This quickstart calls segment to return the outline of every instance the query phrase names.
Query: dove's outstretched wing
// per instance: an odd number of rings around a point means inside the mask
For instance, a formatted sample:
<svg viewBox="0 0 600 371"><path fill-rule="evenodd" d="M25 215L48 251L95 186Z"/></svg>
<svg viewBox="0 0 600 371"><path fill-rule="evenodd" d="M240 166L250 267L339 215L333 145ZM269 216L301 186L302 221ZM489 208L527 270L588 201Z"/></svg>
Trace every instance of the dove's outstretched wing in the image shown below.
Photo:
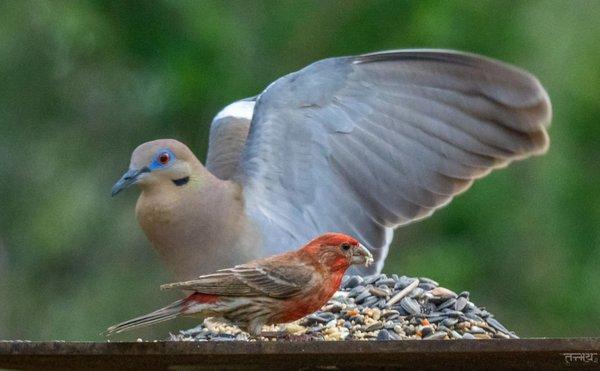
<svg viewBox="0 0 600 371"><path fill-rule="evenodd" d="M395 227L426 217L471 185L474 180L515 160L544 152L548 145L547 129L551 118L551 108L547 94L536 78L523 70L481 56L441 50L405 50L323 60L276 80L257 98L246 143L232 179L243 184L245 206L248 214L266 237L268 254L276 253L286 246L296 246L325 231L337 231L355 236L370 249L378 263L371 270L381 269Z"/></svg>

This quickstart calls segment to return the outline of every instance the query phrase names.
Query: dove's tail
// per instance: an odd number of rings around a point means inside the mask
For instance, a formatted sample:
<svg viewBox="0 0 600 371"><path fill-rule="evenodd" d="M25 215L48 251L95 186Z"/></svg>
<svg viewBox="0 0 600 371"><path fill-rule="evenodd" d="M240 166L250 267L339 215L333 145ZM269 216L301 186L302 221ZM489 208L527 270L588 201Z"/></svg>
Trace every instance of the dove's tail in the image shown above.
<svg viewBox="0 0 600 371"><path fill-rule="evenodd" d="M113 334L131 330L136 328L143 327L173 319L181 315L186 306L187 299L183 299L174 302L167 306L142 316L134 318L124 322L111 326L106 330L105 335L109 336Z"/></svg>

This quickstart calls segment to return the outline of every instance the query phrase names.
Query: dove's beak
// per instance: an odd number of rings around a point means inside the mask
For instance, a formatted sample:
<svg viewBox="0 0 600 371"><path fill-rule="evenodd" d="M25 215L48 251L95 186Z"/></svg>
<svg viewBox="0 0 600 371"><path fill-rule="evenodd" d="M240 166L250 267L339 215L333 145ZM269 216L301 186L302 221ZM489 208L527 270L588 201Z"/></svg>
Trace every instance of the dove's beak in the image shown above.
<svg viewBox="0 0 600 371"><path fill-rule="evenodd" d="M351 264L361 265L364 264L365 266L369 266L373 261L373 256L365 246L361 244L359 244L359 245L355 247L352 256L351 260Z"/></svg>
<svg viewBox="0 0 600 371"><path fill-rule="evenodd" d="M135 183L139 179L142 174L150 172L150 168L146 167L146 166L140 169L131 169L124 174L114 185L111 190L111 196L115 196L124 189Z"/></svg>

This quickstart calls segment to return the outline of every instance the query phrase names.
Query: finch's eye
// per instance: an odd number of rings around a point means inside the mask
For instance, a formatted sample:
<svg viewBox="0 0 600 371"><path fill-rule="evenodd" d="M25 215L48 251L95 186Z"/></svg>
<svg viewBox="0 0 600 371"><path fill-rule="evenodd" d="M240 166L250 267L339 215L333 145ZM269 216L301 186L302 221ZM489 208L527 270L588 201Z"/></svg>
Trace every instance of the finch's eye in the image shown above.
<svg viewBox="0 0 600 371"><path fill-rule="evenodd" d="M345 251L348 251L350 248L351 247L349 243L344 243L341 245L341 249Z"/></svg>
<svg viewBox="0 0 600 371"><path fill-rule="evenodd" d="M160 164L165 165L170 161L170 156L168 152L163 152L158 155L158 160Z"/></svg>

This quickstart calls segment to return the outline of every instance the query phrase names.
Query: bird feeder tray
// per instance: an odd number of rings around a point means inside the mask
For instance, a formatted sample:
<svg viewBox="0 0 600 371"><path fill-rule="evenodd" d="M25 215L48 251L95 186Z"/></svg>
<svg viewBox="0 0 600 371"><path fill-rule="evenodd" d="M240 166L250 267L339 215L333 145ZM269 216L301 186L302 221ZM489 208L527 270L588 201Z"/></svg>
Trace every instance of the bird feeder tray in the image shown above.
<svg viewBox="0 0 600 371"><path fill-rule="evenodd" d="M107 369L124 368L149 370L189 368L194 369L266 369L272 370L287 369L361 369L418 368L435 369L440 368L497 369L515 368L560 369L569 366L599 368L600 338L568 338L556 339L536 338L530 339L455 340L408 341L338 341L324 342L262 341L184 342L176 341L154 342L36 342L8 341L0 342L0 368L17 369Z"/></svg>

